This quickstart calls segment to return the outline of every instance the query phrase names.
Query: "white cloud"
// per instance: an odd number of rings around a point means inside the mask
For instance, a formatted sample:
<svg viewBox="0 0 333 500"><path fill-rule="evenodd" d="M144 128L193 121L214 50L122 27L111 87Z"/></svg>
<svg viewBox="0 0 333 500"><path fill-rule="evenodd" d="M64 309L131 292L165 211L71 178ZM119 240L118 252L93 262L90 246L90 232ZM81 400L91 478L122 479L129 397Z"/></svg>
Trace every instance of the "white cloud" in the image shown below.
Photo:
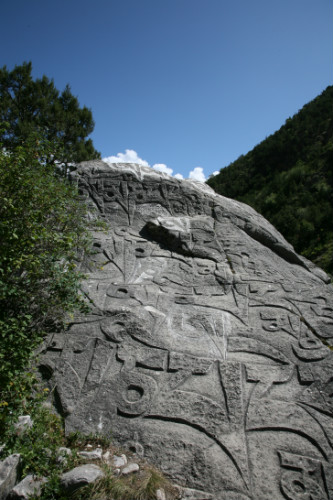
<svg viewBox="0 0 333 500"><path fill-rule="evenodd" d="M135 150L127 149L126 148L125 153L119 153L115 156L110 156L103 158L103 161L110 164L115 163L134 163L153 168L154 170L165 173L172 176L173 172L173 169L164 164L155 164L151 166L147 161L140 158ZM203 182L206 180L203 171L203 167L195 167L193 171L190 171L189 178L197 180ZM178 173L173 176L178 179L184 179L183 174ZM214 175L218 173L220 172L214 172Z"/></svg>
<svg viewBox="0 0 333 500"><path fill-rule="evenodd" d="M202 167L195 167L194 170L191 171L188 178L193 179L201 182L205 182L206 179Z"/></svg>
<svg viewBox="0 0 333 500"><path fill-rule="evenodd" d="M130 149L126 149L124 153L119 153L115 156L111 156L103 158L103 161L110 164L115 163L134 163L153 168L154 169L160 172L165 173L172 177L173 169L164 164L155 164L152 166L146 161L139 157L136 151ZM183 178L182 174L176 174L175 178Z"/></svg>
<svg viewBox="0 0 333 500"><path fill-rule="evenodd" d="M148 162L144 160L139 157L136 151L130 149L126 149L124 153L119 153L115 156L111 156L104 158L103 159L104 162L109 163L136 163L145 166L149 166Z"/></svg>
<svg viewBox="0 0 333 500"><path fill-rule="evenodd" d="M219 174L221 172L219 171L214 171L211 175L211 176L215 176Z"/></svg>
<svg viewBox="0 0 333 500"><path fill-rule="evenodd" d="M165 174L172 175L173 171L174 170L168 167L164 164L155 164L151 167L154 169L160 172L167 173Z"/></svg>

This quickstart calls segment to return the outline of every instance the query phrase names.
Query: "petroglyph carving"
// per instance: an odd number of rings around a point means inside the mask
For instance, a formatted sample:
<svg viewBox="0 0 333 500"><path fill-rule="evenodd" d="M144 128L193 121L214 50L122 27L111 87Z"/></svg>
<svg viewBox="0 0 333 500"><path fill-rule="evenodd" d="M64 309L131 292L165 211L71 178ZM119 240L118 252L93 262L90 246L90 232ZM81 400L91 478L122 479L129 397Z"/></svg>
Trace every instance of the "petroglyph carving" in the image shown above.
<svg viewBox="0 0 333 500"><path fill-rule="evenodd" d="M73 175L79 184L81 194L94 209L111 224L109 231L93 234L95 254L85 270L88 274L82 290L92 303L91 312L84 317L77 317L66 334L56 334L48 340L41 362L41 370L54 395L54 404L66 417L66 431L111 433L115 441L152 460L171 476L201 498L269 500L333 500L333 354L329 347L333 342L333 292L326 275L299 255L268 222L246 205L217 195L206 186L192 181L181 181L134 164L107 165L98 161L81 164Z"/></svg>

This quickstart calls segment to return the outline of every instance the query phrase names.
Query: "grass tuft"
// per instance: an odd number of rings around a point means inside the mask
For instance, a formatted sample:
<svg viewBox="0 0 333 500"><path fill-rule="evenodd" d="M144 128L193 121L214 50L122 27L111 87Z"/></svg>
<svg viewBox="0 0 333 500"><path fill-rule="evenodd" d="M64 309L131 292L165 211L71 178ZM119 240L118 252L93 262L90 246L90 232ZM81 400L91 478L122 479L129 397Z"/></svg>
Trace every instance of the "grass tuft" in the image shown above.
<svg viewBox="0 0 333 500"><path fill-rule="evenodd" d="M179 490L174 486L170 482L159 470L152 466L145 464L141 464L139 472L131 474L127 476L114 476L112 472L109 468L105 467L105 476L93 485L89 485L77 491L74 495L74 500L96 500L102 498L106 500L156 500L156 493L158 489L164 489L167 500L174 500L179 497Z"/></svg>

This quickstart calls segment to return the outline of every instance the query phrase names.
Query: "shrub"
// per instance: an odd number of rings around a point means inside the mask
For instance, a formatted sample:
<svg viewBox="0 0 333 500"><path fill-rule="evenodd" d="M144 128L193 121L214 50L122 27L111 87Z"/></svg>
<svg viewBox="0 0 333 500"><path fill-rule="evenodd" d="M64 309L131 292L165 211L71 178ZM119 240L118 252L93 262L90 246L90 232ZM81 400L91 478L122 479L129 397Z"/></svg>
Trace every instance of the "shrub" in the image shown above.
<svg viewBox="0 0 333 500"><path fill-rule="evenodd" d="M89 234L87 226L86 207L79 199L77 189L65 178L60 176L58 167L45 164L42 159L51 146L41 138L36 137L11 151L7 151L0 147L0 408L0 426L2 416L13 410L17 405L16 399L22 398L27 389L26 379L22 374L27 368L33 352L42 339L45 333L61 326L64 318L64 314L78 309L86 310L86 305L79 292L82 275L78 270L78 248L81 252L89 248Z"/></svg>

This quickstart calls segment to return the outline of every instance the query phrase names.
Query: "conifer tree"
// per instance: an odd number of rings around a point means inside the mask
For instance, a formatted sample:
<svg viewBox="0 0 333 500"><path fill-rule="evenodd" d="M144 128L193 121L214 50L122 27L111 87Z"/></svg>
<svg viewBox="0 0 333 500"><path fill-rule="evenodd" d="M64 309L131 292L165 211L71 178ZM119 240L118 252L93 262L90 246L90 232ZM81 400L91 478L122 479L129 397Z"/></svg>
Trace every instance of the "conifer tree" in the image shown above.
<svg viewBox="0 0 333 500"><path fill-rule="evenodd" d="M38 134L51 143L54 150L47 159L49 163L55 159L65 165L65 172L69 164L100 157L100 153L95 150L91 139L86 138L93 132L94 124L91 110L86 107L80 107L78 100L71 92L71 88L67 85L61 93L57 90L52 80L45 76L34 80L31 74L32 68L32 62L25 62L21 65L9 72L6 66L0 68L0 121L8 124L0 136L0 141L6 149L10 150L24 143L33 135Z"/></svg>

